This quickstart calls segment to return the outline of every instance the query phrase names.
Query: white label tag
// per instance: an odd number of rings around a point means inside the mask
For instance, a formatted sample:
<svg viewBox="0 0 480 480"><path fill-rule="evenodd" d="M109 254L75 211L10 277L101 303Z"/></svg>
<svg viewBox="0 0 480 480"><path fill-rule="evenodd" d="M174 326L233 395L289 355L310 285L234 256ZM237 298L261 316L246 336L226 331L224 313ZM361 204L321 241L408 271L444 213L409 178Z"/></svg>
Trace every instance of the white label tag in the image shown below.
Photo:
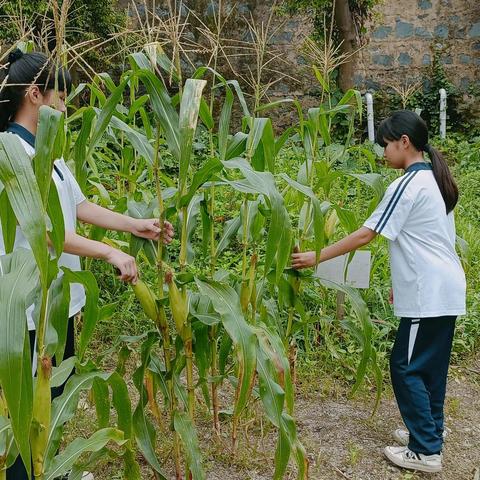
<svg viewBox="0 0 480 480"><path fill-rule="evenodd" d="M349 253L321 263L316 268L315 276L329 280L339 284L364 289L369 288L371 261L371 252L367 250L362 250L355 253L351 262L347 265Z"/></svg>

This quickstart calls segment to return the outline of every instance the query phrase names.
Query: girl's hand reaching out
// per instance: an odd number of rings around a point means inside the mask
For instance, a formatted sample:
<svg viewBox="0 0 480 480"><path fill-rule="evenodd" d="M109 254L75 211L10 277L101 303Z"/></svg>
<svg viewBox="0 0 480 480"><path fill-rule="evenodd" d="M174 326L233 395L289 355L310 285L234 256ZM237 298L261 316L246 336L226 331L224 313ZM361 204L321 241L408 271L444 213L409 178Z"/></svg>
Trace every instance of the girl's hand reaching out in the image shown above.
<svg viewBox="0 0 480 480"><path fill-rule="evenodd" d="M292 268L297 269L301 269L308 268L312 267L316 265L316 255L315 251L299 252L298 247L295 247L294 252L291 257L291 264Z"/></svg>
<svg viewBox="0 0 480 480"><path fill-rule="evenodd" d="M132 219L132 224L131 233L135 236L152 240L158 241L162 235L164 244L170 244L174 236L174 230L172 225L167 221L164 222L163 230L160 228L158 219Z"/></svg>

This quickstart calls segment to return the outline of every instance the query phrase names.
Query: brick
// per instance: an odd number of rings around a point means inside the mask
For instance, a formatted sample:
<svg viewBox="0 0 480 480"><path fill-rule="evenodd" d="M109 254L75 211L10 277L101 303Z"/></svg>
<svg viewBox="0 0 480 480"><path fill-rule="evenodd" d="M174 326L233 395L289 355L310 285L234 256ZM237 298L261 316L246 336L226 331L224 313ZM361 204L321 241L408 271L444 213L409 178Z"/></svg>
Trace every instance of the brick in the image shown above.
<svg viewBox="0 0 480 480"><path fill-rule="evenodd" d="M472 63L472 60L470 55L464 54L460 54L459 59L461 64L468 64Z"/></svg>
<svg viewBox="0 0 480 480"><path fill-rule="evenodd" d="M430 54L424 54L422 60L422 64L425 65L429 65L431 62L431 58Z"/></svg>

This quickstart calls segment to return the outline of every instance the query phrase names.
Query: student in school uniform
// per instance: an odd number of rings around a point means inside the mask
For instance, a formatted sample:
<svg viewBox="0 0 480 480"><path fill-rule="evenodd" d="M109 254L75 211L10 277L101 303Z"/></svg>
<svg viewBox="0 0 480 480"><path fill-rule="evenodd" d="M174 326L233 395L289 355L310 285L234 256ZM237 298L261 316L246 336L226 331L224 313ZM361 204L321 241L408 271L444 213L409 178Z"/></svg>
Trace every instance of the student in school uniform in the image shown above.
<svg viewBox="0 0 480 480"><path fill-rule="evenodd" d="M401 319L390 361L390 372L396 400L407 430L399 429L394 432L394 437L401 446L387 446L383 452L389 460L400 467L428 472L439 472L442 468L442 448L445 435L443 411L447 377L456 318L465 313L466 295L465 275L455 249L455 228L453 211L458 199L458 189L446 163L441 154L428 144L428 133L426 123L414 112L404 110L395 112L380 124L377 134L377 142L385 148L384 155L391 168L404 170L404 174L390 185L377 208L360 229L334 244L322 250L320 258L321 262L355 250L369 243L380 233L389 240L394 312ZM315 251L292 254L292 266L297 269L312 267L316 264ZM426 152L430 161L423 156Z"/></svg>
<svg viewBox="0 0 480 480"><path fill-rule="evenodd" d="M135 219L106 209L88 201L62 158L54 162L52 177L58 191L65 224L65 238L64 251L59 259L59 266L64 266L76 271L80 270L80 256L101 259L113 265L119 272L119 278L126 282L135 283L139 277L135 259L129 255L104 243L88 239L75 233L77 220L90 224L113 230L128 232L140 237L157 240L162 236L164 243L170 243L174 234L171 224L166 222L161 229L157 219ZM18 48L10 54L6 65L0 73L0 131L7 131L18 138L28 155L33 156L35 152L35 136L37 128L39 109L42 105L52 106L62 112L66 111L65 101L66 93L71 87L71 78L69 72L62 68L56 70L44 54L37 52L24 54ZM68 331L64 359L74 355L74 318L81 310L85 304L85 293L81 284L72 284L69 311ZM21 480L29 478L20 457L16 462L7 472L7 480ZM35 325L32 318L33 306L26 312L32 353L35 347ZM30 248L26 239L18 227L14 247ZM2 231L0 223L0 255L5 254ZM60 395L64 391L62 386L52 390L52 399ZM93 475L85 472L83 480L93 480Z"/></svg>

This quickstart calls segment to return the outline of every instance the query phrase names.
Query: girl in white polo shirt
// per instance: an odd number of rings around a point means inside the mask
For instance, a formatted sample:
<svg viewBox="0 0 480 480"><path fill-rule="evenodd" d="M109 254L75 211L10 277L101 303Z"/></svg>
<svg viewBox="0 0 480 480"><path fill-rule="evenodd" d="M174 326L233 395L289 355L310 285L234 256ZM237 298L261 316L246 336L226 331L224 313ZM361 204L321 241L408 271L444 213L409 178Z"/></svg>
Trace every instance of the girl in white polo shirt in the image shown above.
<svg viewBox="0 0 480 480"><path fill-rule="evenodd" d="M52 178L57 188L64 217L65 229L64 252L59 259L59 266L65 266L73 270L80 270L80 256L101 259L115 266L119 272L119 278L124 281L136 283L138 274L135 258L102 242L94 241L79 235L75 232L77 219L86 223L114 230L128 232L140 237L156 240L162 235L165 243L171 242L173 235L173 228L167 221L161 230L157 219L136 219L107 210L88 201L62 158L54 162ZM0 70L0 131L6 131L17 137L29 155L33 156L35 152L35 136L37 128L39 108L43 105L52 106L65 113L65 96L71 85L71 78L69 72L63 69L55 70L43 53L36 53L23 54L20 50L16 50L9 55L7 67ZM81 310L85 303L85 292L80 284L72 284L71 291L67 339L64 358L74 356L74 316ZM7 480L21 480L29 478L19 456L16 462L7 472ZM35 326L30 309L26 311L32 352L35 344ZM30 248L26 239L19 228L17 228L14 248ZM0 255L5 254L1 224L0 225ZM63 390L63 386L52 390L52 399L61 394ZM85 474L84 479L93 479L92 474Z"/></svg>
<svg viewBox="0 0 480 480"><path fill-rule="evenodd" d="M336 243L322 250L320 258L321 262L352 251L367 244L380 234L389 239L394 311L401 319L390 361L391 379L398 405L407 430L397 429L393 436L402 446L385 448L384 452L388 459L400 467L435 473L442 469L442 447L445 434L443 410L447 376L456 317L465 313L466 291L465 275L455 249L455 228L453 211L458 199L457 186L442 155L428 144L428 131L425 122L414 112L403 110L395 112L380 124L377 134L377 142L385 148L384 156L391 167L404 170L404 175L392 182L377 208L360 229ZM316 264L315 251L292 254L292 266L298 269L312 267ZM429 156L429 163L424 157L424 152Z"/></svg>

